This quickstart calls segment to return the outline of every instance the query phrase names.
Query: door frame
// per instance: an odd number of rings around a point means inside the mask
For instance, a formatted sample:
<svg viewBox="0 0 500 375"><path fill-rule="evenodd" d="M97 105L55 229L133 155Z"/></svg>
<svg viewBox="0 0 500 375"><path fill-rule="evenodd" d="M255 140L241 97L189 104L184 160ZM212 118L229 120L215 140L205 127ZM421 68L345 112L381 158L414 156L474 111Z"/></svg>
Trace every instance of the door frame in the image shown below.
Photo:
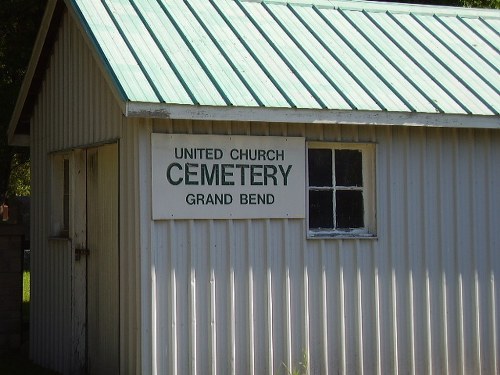
<svg viewBox="0 0 500 375"><path fill-rule="evenodd" d="M98 152L104 147L115 146L113 162L117 172L116 179L116 195L117 199L115 212L116 218L116 235L115 239L116 249L116 276L118 303L118 307L116 319L117 331L116 343L117 367L119 372L120 360L120 332L119 289L120 285L119 258L119 203L119 144L116 140L112 142L101 143L71 150L67 154L70 161L71 170L70 174L71 194L70 214L71 219L70 226L71 249L73 254L72 271L71 311L72 329L72 344L71 365L73 374L86 374L90 370L89 363L89 298L88 289L89 263L88 257L92 257L92 249L89 249L88 226L88 204L89 200L88 191L88 160L89 150Z"/></svg>
<svg viewBox="0 0 500 375"><path fill-rule="evenodd" d="M87 274L87 257L83 254L79 254L79 252L87 249L87 238L86 227L87 223L86 200L86 149L74 149L70 161L72 168L72 193L71 216L72 220L71 227L72 251L73 255L72 284L72 340L73 344L72 361L73 373L78 374L83 374L87 373L87 288L86 284Z"/></svg>

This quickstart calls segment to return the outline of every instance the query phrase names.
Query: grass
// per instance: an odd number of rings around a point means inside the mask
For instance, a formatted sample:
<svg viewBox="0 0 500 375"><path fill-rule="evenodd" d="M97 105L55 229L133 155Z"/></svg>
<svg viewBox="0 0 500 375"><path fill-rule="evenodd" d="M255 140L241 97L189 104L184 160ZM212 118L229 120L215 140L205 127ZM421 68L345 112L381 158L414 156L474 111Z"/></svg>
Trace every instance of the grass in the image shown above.
<svg viewBox="0 0 500 375"><path fill-rule="evenodd" d="M308 357L306 352L303 352L302 359L303 360L299 361L297 365L291 368L285 365L287 364L282 363L286 371L286 375L307 375L308 373Z"/></svg>
<svg viewBox="0 0 500 375"><path fill-rule="evenodd" d="M22 311L22 317L23 323L28 322L29 322L30 302L30 271L24 271L23 274L23 290Z"/></svg>
<svg viewBox="0 0 500 375"><path fill-rule="evenodd" d="M30 271L24 271L23 274L23 302L29 302L30 300Z"/></svg>

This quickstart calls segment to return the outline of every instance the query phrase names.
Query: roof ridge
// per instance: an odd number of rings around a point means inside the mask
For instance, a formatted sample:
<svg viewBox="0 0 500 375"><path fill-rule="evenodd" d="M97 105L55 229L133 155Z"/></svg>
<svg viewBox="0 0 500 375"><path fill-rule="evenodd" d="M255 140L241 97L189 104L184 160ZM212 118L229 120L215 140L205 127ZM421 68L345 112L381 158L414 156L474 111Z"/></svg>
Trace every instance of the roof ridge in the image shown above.
<svg viewBox="0 0 500 375"><path fill-rule="evenodd" d="M236 0L242 2L248 2L274 4L289 4L299 6L314 6L337 9L350 10L361 10L379 12L410 13L428 15L451 16L471 17L476 18L481 17L490 18L496 18L500 19L500 10L494 9L457 7L453 6L400 3L387 2L379 1L355 0Z"/></svg>

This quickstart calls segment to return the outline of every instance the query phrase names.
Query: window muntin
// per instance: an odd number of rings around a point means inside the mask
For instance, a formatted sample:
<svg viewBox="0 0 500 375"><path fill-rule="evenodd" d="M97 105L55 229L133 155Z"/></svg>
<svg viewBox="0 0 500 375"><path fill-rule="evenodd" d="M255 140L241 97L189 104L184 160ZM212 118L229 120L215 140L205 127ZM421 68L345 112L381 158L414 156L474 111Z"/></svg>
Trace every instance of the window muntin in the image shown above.
<svg viewBox="0 0 500 375"><path fill-rule="evenodd" d="M374 186L374 154L375 146L371 144L310 142L308 146L308 203L309 207L308 224L308 237L373 237L375 233Z"/></svg>

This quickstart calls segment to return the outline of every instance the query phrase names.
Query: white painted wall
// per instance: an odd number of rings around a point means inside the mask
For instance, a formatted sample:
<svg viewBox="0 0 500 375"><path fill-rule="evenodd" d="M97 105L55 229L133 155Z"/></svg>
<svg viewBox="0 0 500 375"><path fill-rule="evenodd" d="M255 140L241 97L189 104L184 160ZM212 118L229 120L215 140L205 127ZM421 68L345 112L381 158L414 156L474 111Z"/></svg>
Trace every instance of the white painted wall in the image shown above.
<svg viewBox="0 0 500 375"><path fill-rule="evenodd" d="M285 373L285 367L296 367L306 354L310 374L391 374L395 373L494 374L499 372L499 292L496 283L500 270L500 195L500 132L496 130L443 129L430 128L226 123L155 120L152 129L156 132L305 136L310 141L377 142L377 240L306 240L305 220L167 220L151 222L151 279L152 373L164 374ZM140 179L150 180L150 167L144 164ZM151 151L145 143L144 156Z"/></svg>

